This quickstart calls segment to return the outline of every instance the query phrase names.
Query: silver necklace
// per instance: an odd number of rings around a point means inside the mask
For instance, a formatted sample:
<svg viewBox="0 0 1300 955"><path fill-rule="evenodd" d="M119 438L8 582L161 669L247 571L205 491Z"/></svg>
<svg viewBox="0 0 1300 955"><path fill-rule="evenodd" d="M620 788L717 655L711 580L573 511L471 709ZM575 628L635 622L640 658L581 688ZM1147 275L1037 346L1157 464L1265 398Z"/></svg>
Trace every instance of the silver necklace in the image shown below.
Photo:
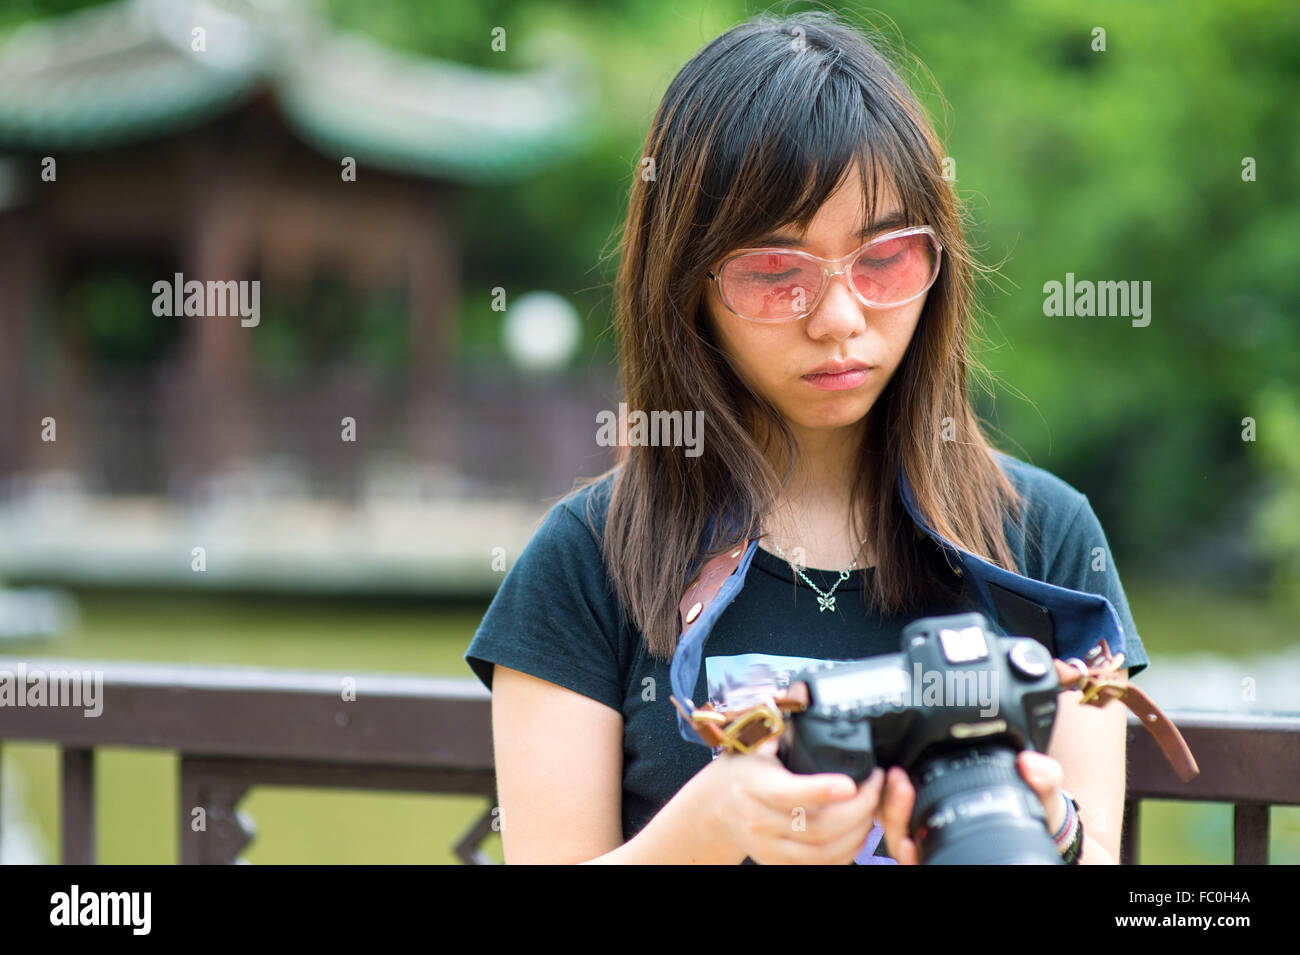
<svg viewBox="0 0 1300 955"><path fill-rule="evenodd" d="M812 582L798 565L793 563L783 552L774 539L772 543L778 555L787 561L808 586L817 594L819 606L819 612L836 611L834 593L838 586L851 576L851 571L856 567L857 561L856 555L848 568L840 572L838 579L828 592L824 593ZM858 552L864 544L867 538L865 536L859 544Z"/></svg>

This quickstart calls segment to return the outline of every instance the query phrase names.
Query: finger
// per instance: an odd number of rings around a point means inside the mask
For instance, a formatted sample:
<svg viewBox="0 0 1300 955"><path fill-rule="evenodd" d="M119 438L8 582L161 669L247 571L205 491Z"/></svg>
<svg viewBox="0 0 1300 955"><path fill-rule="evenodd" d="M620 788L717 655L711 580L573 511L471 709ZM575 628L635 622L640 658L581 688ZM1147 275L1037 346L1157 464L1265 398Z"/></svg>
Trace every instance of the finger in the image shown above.
<svg viewBox="0 0 1300 955"><path fill-rule="evenodd" d="M871 792L848 799L838 797L828 802L822 797L826 784L804 784L803 792L786 788L774 791L773 782L784 785L783 775L791 775L801 784L813 777L792 775L782 765L774 772L765 770L761 783L751 782L747 788L749 801L745 809L750 830L764 835L789 837L801 842L825 841L828 823L818 819L830 806L846 806L873 798ZM851 809L843 816L835 818L829 825L842 827L852 825L856 819L868 814L871 810L859 808L855 812ZM846 785L849 793L857 792L852 780L838 774L821 774L835 788Z"/></svg>
<svg viewBox="0 0 1300 955"><path fill-rule="evenodd" d="M753 834L770 838L788 838L803 842L807 838L802 835L811 827L809 807L798 805L781 808L773 808L758 799L756 793L752 795L742 810L745 827Z"/></svg>
<svg viewBox="0 0 1300 955"><path fill-rule="evenodd" d="M849 800L858 794L858 786L850 776L838 773L802 774L791 772L782 764L779 768L781 772L765 783L763 790L756 795L770 808L785 811L794 806L802 806L808 809L830 803Z"/></svg>
<svg viewBox="0 0 1300 955"><path fill-rule="evenodd" d="M857 794L851 799L817 807L809 813L810 831L822 834L823 841L834 838L845 832L861 830L869 831L874 822L885 777L884 771L878 768L858 788Z"/></svg>
<svg viewBox="0 0 1300 955"><path fill-rule="evenodd" d="M1017 764L1022 776L1035 792L1041 796L1050 794L1063 785L1064 779L1063 769L1058 761L1045 754L1025 750L1018 753Z"/></svg>
<svg viewBox="0 0 1300 955"><path fill-rule="evenodd" d="M899 855L908 853L907 844L911 842L908 830L915 799L915 791L905 770L896 766L889 769L878 815L885 833L886 849L891 856L903 863L903 858Z"/></svg>
<svg viewBox="0 0 1300 955"><path fill-rule="evenodd" d="M901 865L920 865L919 850L914 840L904 836L897 846L891 846L886 838L886 852Z"/></svg>
<svg viewBox="0 0 1300 955"><path fill-rule="evenodd" d="M781 850L787 853L797 853L800 861L813 864L844 863L851 861L864 845L876 822L875 816L867 812L859 812L856 816L844 817L839 816L849 804L838 804L820 809L816 818L806 832L791 840L800 843L804 848L797 850L787 846ZM874 783L870 778L863 785L860 797L863 810L875 799L871 787L883 785L884 773L878 777L881 783ZM837 818L827 818L834 813Z"/></svg>
<svg viewBox="0 0 1300 955"><path fill-rule="evenodd" d="M784 844L781 851L788 857L800 864L849 864L864 845L872 827L873 820L868 820L837 834L831 838L820 842L807 842Z"/></svg>
<svg viewBox="0 0 1300 955"><path fill-rule="evenodd" d="M1064 779L1063 769L1057 760L1044 754L1026 750L1018 754L1017 765L1022 776L1044 806L1049 829L1055 832L1064 822L1067 814L1061 789Z"/></svg>

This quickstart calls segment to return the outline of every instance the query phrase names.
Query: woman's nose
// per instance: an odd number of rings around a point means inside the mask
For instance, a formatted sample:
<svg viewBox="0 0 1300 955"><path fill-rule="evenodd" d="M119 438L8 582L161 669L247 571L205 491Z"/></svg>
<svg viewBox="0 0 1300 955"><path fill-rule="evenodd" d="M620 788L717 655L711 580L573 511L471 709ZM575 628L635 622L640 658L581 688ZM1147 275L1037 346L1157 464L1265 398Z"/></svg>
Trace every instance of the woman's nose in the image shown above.
<svg viewBox="0 0 1300 955"><path fill-rule="evenodd" d="M829 337L838 340L847 338L866 328L865 308L850 289L850 274L842 273L832 276L820 301L805 320L807 332L813 338Z"/></svg>

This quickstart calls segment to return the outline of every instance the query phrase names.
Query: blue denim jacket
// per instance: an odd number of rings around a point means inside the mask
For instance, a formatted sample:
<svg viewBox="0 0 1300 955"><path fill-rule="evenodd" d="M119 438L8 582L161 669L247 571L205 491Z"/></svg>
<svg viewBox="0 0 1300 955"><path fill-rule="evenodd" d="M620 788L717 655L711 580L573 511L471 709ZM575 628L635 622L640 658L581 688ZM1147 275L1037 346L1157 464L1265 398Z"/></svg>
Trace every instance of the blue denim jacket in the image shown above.
<svg viewBox="0 0 1300 955"><path fill-rule="evenodd" d="M965 577L991 623L1000 619L991 584L1048 611L1056 654L1060 659L1082 658L1104 638L1113 654L1124 653L1124 629L1114 605L1102 595L1054 585L1003 569L958 547L933 530L917 505L901 464L897 482L899 495L911 519L941 547L954 569ZM688 635L681 634L669 669L673 695L689 709L697 683L705 644L714 624L742 589L758 543L750 541L737 569L722 585L716 597L702 613ZM677 712L679 733L688 741L705 745L686 717Z"/></svg>

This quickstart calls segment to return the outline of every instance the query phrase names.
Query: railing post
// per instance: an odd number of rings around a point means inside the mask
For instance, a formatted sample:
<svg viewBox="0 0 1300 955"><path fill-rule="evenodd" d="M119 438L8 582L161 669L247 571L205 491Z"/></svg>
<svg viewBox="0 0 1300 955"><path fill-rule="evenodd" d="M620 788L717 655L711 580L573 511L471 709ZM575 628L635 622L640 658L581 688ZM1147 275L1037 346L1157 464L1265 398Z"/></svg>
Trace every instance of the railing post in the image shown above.
<svg viewBox="0 0 1300 955"><path fill-rule="evenodd" d="M95 811L94 748L62 747L62 862L66 865L95 865Z"/></svg>
<svg viewBox="0 0 1300 955"><path fill-rule="evenodd" d="M487 809L464 834L454 847L454 854L466 865L495 865L495 861L481 848L481 843L494 829L494 825L499 817L498 807L494 806Z"/></svg>
<svg viewBox="0 0 1300 955"><path fill-rule="evenodd" d="M1267 804L1255 803L1235 803L1234 808L1234 822L1233 865L1267 865L1269 858L1269 808Z"/></svg>
<svg viewBox="0 0 1300 955"><path fill-rule="evenodd" d="M1140 815L1140 800L1126 795L1124 805L1119 864L1124 865L1139 865Z"/></svg>
<svg viewBox="0 0 1300 955"><path fill-rule="evenodd" d="M180 862L184 865L211 864L236 864L242 861L238 856L251 842L256 832L252 819L235 807L249 790L249 783L242 779L212 771L209 762L202 758L182 753L179 760L179 786ZM195 810L203 810L197 817Z"/></svg>

